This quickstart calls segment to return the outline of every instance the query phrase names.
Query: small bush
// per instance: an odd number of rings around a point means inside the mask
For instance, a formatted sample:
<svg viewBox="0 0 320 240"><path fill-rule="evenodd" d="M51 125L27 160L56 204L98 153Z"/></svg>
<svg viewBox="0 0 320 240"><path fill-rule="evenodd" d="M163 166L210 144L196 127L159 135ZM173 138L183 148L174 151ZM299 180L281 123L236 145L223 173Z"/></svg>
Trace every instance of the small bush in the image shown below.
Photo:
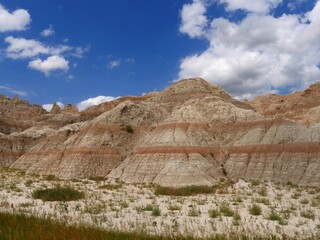
<svg viewBox="0 0 320 240"><path fill-rule="evenodd" d="M146 204L148 205L136 207L137 212L139 213L143 211L150 211L152 214L152 216L159 216L161 215L161 211L158 206L150 204Z"/></svg>
<svg viewBox="0 0 320 240"><path fill-rule="evenodd" d="M161 211L158 206L154 206L152 210L152 216L160 216L161 215Z"/></svg>
<svg viewBox="0 0 320 240"><path fill-rule="evenodd" d="M189 196L199 194L206 194L215 193L215 189L213 187L207 186L190 186L178 188L166 187L157 186L155 190L155 194L158 195L180 196Z"/></svg>
<svg viewBox="0 0 320 240"><path fill-rule="evenodd" d="M268 218L269 220L274 221L281 221L282 219L280 215L278 213L273 210L269 213Z"/></svg>
<svg viewBox="0 0 320 240"><path fill-rule="evenodd" d="M250 214L256 216L261 215L262 211L260 206L256 204L253 204L249 209Z"/></svg>
<svg viewBox="0 0 320 240"><path fill-rule="evenodd" d="M125 128L128 133L133 133L134 131L131 125L126 125Z"/></svg>
<svg viewBox="0 0 320 240"><path fill-rule="evenodd" d="M40 199L44 201L73 201L78 200L84 198L84 193L69 187L59 187L61 186L50 189L38 189L33 191L32 196L32 197L36 199Z"/></svg>
<svg viewBox="0 0 320 240"><path fill-rule="evenodd" d="M199 210L200 209L192 205L189 210L188 215L189 216L193 217L197 217L201 215L201 211Z"/></svg>
<svg viewBox="0 0 320 240"><path fill-rule="evenodd" d="M270 201L266 198L259 198L255 199L256 202L261 203L265 205L270 205Z"/></svg>
<svg viewBox="0 0 320 240"><path fill-rule="evenodd" d="M216 218L220 216L220 212L218 210L214 209L210 210L209 211L209 216L212 218Z"/></svg>
<svg viewBox="0 0 320 240"><path fill-rule="evenodd" d="M261 184L260 180L256 179L255 179L251 181L252 186L259 186Z"/></svg>
<svg viewBox="0 0 320 240"><path fill-rule="evenodd" d="M300 211L300 216L305 218L314 220L315 218L315 214L312 210L308 209L310 210L305 210L301 212Z"/></svg>
<svg viewBox="0 0 320 240"><path fill-rule="evenodd" d="M302 204L308 204L309 202L309 200L307 199L303 199L299 202Z"/></svg>
<svg viewBox="0 0 320 240"><path fill-rule="evenodd" d="M291 198L295 199L299 199L301 196L301 194L297 192L295 194L294 192L291 196Z"/></svg>
<svg viewBox="0 0 320 240"><path fill-rule="evenodd" d="M267 188L266 187L262 187L258 192L259 195L262 196L267 196Z"/></svg>
<svg viewBox="0 0 320 240"><path fill-rule="evenodd" d="M173 211L180 211L181 210L181 206L177 204L171 204L168 206L168 210Z"/></svg>
<svg viewBox="0 0 320 240"><path fill-rule="evenodd" d="M50 181L56 181L60 179L58 178L54 175L50 174L52 175L47 175L45 178L45 180Z"/></svg>
<svg viewBox="0 0 320 240"><path fill-rule="evenodd" d="M241 217L239 213L237 212L236 212L233 217L233 225L238 226L240 225Z"/></svg>
<svg viewBox="0 0 320 240"><path fill-rule="evenodd" d="M221 207L220 205L220 210L221 214L227 217L232 217L234 215L234 211L230 208L228 204L224 203L223 203Z"/></svg>

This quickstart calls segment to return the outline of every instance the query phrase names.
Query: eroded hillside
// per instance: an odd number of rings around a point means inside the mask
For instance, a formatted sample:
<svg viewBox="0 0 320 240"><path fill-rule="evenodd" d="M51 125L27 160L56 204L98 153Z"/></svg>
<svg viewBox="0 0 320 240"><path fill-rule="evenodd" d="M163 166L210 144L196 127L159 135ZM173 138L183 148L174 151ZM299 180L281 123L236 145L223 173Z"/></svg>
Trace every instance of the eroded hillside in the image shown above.
<svg viewBox="0 0 320 240"><path fill-rule="evenodd" d="M259 97L250 102L240 102L230 97L223 89L198 78L178 81L161 92L154 92L141 97L126 97L92 107L81 112L71 105L62 110L57 105L48 113L40 107L24 102L15 104L16 99L1 98L0 105L2 123L1 132L0 165L24 170L30 173L53 174L61 178L84 178L107 177L130 183L151 183L169 186L202 185L213 185L221 178L246 179L256 178L286 183L290 182L303 185L320 186L320 97L320 84L315 84L303 92L298 92L288 95L270 95ZM20 106L16 114L5 109L10 105L12 110Z"/></svg>

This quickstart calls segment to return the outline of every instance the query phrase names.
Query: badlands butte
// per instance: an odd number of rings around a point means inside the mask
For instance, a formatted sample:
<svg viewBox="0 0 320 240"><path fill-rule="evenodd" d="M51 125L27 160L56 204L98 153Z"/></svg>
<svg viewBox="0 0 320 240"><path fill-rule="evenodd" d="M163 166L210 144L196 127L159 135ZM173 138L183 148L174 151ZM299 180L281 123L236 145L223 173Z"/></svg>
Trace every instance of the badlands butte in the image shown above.
<svg viewBox="0 0 320 240"><path fill-rule="evenodd" d="M175 187L191 185L213 185L222 178L235 179L256 179L320 187L320 83L316 83L304 91L283 95L270 94L257 97L251 101L240 102L232 98L223 89L200 78L193 78L176 82L161 92L153 92L141 97L124 97L92 107L80 112L77 108L69 104L63 110L56 104L49 113L41 107L15 97L11 99L1 94L0 99L0 166L21 169L27 172L47 175L52 174L60 178L106 178L117 179L126 183L150 183Z"/></svg>

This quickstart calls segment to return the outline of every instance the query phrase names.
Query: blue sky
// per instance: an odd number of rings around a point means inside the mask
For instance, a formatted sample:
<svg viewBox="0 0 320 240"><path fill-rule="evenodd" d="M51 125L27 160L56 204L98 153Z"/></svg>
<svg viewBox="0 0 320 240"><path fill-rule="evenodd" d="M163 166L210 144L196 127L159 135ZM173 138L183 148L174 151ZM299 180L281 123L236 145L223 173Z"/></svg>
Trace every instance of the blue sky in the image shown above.
<svg viewBox="0 0 320 240"><path fill-rule="evenodd" d="M138 95L155 90L161 90L177 79L199 76L223 87L237 98L251 98L257 95L270 92L283 93L301 89L320 79L320 3L316 1L248 0L244 1L234 0L163 0L159 1L147 0L101 0L91 1L67 0L0 0L0 93L11 96L17 94L33 103L42 105L56 102L78 104L83 101L81 108L120 96Z"/></svg>

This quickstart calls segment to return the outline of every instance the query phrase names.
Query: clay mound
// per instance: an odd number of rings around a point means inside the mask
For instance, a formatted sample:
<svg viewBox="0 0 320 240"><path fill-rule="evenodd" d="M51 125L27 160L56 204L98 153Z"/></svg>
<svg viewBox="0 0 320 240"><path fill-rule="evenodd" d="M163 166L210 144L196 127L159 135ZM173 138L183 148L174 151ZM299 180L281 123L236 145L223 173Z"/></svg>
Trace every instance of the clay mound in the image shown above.
<svg viewBox="0 0 320 240"><path fill-rule="evenodd" d="M192 78L188 79L182 80L173 84L161 92L150 96L147 101L153 101L165 103L168 102L174 103L174 105L184 102L192 98L199 98L207 96L214 96L225 100L230 102L236 106L247 109L253 109L250 105L243 103L232 98L221 88L219 86L209 83L203 79L199 78Z"/></svg>
<svg viewBox="0 0 320 240"><path fill-rule="evenodd" d="M11 99L3 95L0 95L0 132L7 134L14 132L19 132L25 130L33 125L33 120L37 117L46 114L46 111L40 106L36 105L32 105L16 96Z"/></svg>
<svg viewBox="0 0 320 240"><path fill-rule="evenodd" d="M306 124L316 123L320 122L320 82L312 85L304 91L283 95L269 94L262 96L257 97L248 103L260 113L267 117L279 118L283 119L287 119L301 123Z"/></svg>
<svg viewBox="0 0 320 240"><path fill-rule="evenodd" d="M67 113L71 113L78 114L79 111L77 107L71 104L68 104L64 107L63 112Z"/></svg>
<svg viewBox="0 0 320 240"><path fill-rule="evenodd" d="M114 100L110 102L105 102L95 106L90 107L80 112L83 119L87 120L91 120L103 113L108 111L119 105L119 104L127 101L134 102L139 102L144 101L150 97L150 95L144 95L146 96L138 97L134 97L132 96L119 98Z"/></svg>
<svg viewBox="0 0 320 240"><path fill-rule="evenodd" d="M108 177L114 178L118 178L123 181L133 183L152 183L167 186L200 185L212 185L216 183L218 179L225 177L223 163L220 157L215 158L212 149L220 146L222 142L217 140L211 129L210 124L216 123L220 124L233 123L240 121L263 119L260 115L251 110L236 107L233 103L226 100L226 93L214 87L217 96L193 96L190 100L186 100L184 103L173 108L170 116L144 137L135 149L134 155L125 160L116 170L112 171ZM200 86L207 87L208 83L204 84L202 80L199 80ZM183 92L188 90L178 88ZM184 87L187 82L183 82Z"/></svg>
<svg viewBox="0 0 320 240"><path fill-rule="evenodd" d="M81 178L108 177L131 183L153 183L166 186L213 185L221 178L274 180L284 183L291 182L303 185L320 186L320 157L319 84L315 84L305 91L283 96L271 95L256 98L251 102L242 103L233 99L222 89L198 78L179 81L161 92L150 93L142 97L127 97L101 104L79 112L71 105L54 113L39 114L29 120L29 127L8 135L0 134L2 145L0 149L0 162L11 167L23 169L29 173L53 174L62 178ZM11 101L6 98L1 101Z"/></svg>
<svg viewBox="0 0 320 240"><path fill-rule="evenodd" d="M56 135L44 139L16 161L12 166L14 168L24 169L29 173L52 174L62 178L89 178L104 177L121 162L128 153L128 147L133 143L137 141L138 133L134 135L127 132L123 126L119 125L93 125L88 122L83 124L72 124L64 127L59 130Z"/></svg>
<svg viewBox="0 0 320 240"><path fill-rule="evenodd" d="M54 103L50 111L51 114L57 114L61 112L61 108L60 107L58 104Z"/></svg>

